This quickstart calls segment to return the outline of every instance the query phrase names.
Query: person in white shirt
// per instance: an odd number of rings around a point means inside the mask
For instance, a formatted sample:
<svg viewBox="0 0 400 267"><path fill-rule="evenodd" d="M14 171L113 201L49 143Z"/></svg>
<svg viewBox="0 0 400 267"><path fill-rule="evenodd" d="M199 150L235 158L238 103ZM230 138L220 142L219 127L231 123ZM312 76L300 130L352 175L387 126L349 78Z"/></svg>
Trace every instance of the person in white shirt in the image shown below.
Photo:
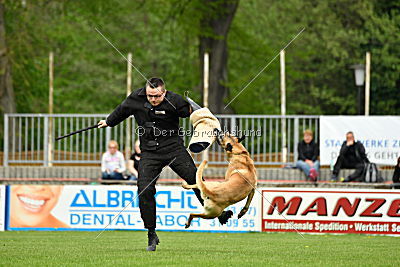
<svg viewBox="0 0 400 267"><path fill-rule="evenodd" d="M124 179L122 174L126 169L124 155L119 151L118 150L118 144L116 141L112 140L108 142L108 151L103 154L101 163L102 179L120 180Z"/></svg>

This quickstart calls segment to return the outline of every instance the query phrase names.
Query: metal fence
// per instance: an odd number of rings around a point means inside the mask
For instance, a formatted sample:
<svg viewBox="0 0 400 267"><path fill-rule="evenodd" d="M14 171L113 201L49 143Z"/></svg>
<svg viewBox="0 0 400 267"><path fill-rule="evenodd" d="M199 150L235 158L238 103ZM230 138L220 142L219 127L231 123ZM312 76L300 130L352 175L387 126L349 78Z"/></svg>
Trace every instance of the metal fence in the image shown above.
<svg viewBox="0 0 400 267"><path fill-rule="evenodd" d="M60 140L55 142L55 137L96 124L100 120L106 118L107 114L4 114L4 166L11 164L41 164L48 167L54 164L99 164L102 154L106 151L108 140L116 140L119 144L119 149L128 156L137 138L137 127L133 116L113 128L95 129ZM316 140L318 140L319 126L319 116L294 116L264 115L217 115L223 129L238 134L245 134L247 137L243 143L252 156L256 165L279 165L289 162L294 162L297 157L297 144L302 137L302 133L306 128L314 131ZM220 146L215 143L210 148L208 154L209 164L226 165L225 154ZM181 119L181 126L184 132L190 132L192 128L189 119ZM201 160L202 154L195 154L194 159L197 163ZM186 146L190 139L190 135L183 135Z"/></svg>

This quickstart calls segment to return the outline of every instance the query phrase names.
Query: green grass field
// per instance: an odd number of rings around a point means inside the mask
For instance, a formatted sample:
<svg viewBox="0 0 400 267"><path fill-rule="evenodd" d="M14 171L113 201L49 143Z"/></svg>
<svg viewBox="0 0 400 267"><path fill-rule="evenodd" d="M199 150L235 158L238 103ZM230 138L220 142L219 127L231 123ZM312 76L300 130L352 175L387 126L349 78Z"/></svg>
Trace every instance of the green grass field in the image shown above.
<svg viewBox="0 0 400 267"><path fill-rule="evenodd" d="M268 266L375 266L400 266L399 250L400 244L400 238L392 237L351 235L305 235L305 240L295 233L248 233L242 234L175 232L158 232L161 242L156 252L147 252L145 248L147 243L146 232L122 231L106 231L96 240L97 232L0 232L0 264L5 266L16 265L96 265L100 266L107 265L176 266Z"/></svg>

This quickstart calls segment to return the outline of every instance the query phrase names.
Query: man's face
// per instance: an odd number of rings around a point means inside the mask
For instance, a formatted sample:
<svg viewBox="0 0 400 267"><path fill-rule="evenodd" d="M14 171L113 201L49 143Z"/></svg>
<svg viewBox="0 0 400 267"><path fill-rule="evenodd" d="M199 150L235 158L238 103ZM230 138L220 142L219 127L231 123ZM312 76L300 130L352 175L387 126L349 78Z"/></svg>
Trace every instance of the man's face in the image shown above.
<svg viewBox="0 0 400 267"><path fill-rule="evenodd" d="M147 99L150 103L152 106L156 106L160 104L164 99L166 90L163 90L162 86L160 86L156 88L151 88L150 86L146 86L146 91Z"/></svg>
<svg viewBox="0 0 400 267"><path fill-rule="evenodd" d="M347 134L346 137L346 141L349 142L354 142L354 138L353 134Z"/></svg>
<svg viewBox="0 0 400 267"><path fill-rule="evenodd" d="M304 134L304 138L302 139L306 142L305 143L309 144L312 140L313 139L312 135L308 134Z"/></svg>

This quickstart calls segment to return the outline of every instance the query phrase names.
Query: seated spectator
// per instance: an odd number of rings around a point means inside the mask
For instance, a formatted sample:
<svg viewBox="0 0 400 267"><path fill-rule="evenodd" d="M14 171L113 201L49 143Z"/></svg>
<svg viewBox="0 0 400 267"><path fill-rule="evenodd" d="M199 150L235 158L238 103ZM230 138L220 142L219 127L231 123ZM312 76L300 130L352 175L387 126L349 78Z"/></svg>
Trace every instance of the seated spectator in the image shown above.
<svg viewBox="0 0 400 267"><path fill-rule="evenodd" d="M358 181L363 181L363 174L365 167L365 163L370 163L365 152L365 149L362 143L358 141L355 141L353 132L349 131L346 135L346 141L344 141L340 150L339 156L334 166L332 177L332 181L337 181L339 173L341 169L356 169L354 173L350 174L347 178L343 180L343 182Z"/></svg>
<svg viewBox="0 0 400 267"><path fill-rule="evenodd" d="M116 141L112 140L108 142L108 151L103 154L102 159L101 165L102 175L102 179L118 180L122 180L124 179L122 174L126 169L125 164L125 160L123 154L119 151L118 150L118 144Z"/></svg>
<svg viewBox="0 0 400 267"><path fill-rule="evenodd" d="M397 161L397 165L395 166L395 170L393 176L393 183L398 184L394 186L394 189L400 189L400 156Z"/></svg>
<svg viewBox="0 0 400 267"><path fill-rule="evenodd" d="M308 178L309 178L313 181L317 180L319 173L319 167L320 165L318 159L319 153L319 149L318 145L314 142L313 137L313 132L308 129L304 131L303 141L298 143L298 160L296 163L296 167L302 170Z"/></svg>
<svg viewBox="0 0 400 267"><path fill-rule="evenodd" d="M140 145L139 141L138 139L135 143L134 150L128 161L128 170L130 174L129 180L137 180L138 176L138 169L141 152L139 145Z"/></svg>

